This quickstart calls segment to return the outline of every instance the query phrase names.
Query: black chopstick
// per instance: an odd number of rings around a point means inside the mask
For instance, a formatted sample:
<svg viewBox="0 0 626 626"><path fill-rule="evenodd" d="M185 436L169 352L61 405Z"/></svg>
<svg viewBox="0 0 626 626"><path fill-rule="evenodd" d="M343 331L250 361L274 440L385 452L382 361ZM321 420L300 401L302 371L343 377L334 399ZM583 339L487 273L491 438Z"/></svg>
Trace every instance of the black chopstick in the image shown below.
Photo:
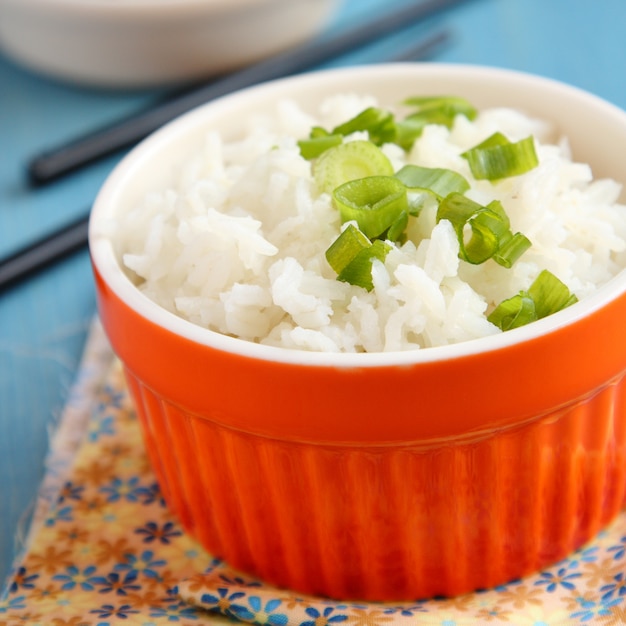
<svg viewBox="0 0 626 626"><path fill-rule="evenodd" d="M195 107L212 99L261 82L300 73L363 47L467 0L424 0L420 2L413 2L395 11L381 15L364 24L330 37L289 50L193 90L183 95L126 118L33 158L28 165L27 172L30 183L35 186L44 185L86 165L130 147L170 120Z"/></svg>
<svg viewBox="0 0 626 626"><path fill-rule="evenodd" d="M28 277L50 266L73 253L87 247L88 241L89 211L74 221L47 235L29 244L5 258L0 260L0 292L18 283ZM395 62L425 59L449 39L450 35L448 31L439 31L406 48L389 60Z"/></svg>
<svg viewBox="0 0 626 626"><path fill-rule="evenodd" d="M31 243L0 261L0 291L14 285L44 268L49 266L56 262L85 247L88 241L88 233L89 213L49 234Z"/></svg>

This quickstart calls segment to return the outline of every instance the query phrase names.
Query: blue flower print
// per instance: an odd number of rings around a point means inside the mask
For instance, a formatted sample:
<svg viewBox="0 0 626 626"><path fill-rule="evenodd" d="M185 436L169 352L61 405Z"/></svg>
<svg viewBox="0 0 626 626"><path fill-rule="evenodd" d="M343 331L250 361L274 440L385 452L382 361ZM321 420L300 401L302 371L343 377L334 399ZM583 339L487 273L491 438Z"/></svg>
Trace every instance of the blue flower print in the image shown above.
<svg viewBox="0 0 626 626"><path fill-rule="evenodd" d="M137 495L141 498L141 502L146 505L157 503L161 505L161 507L165 508L166 504L159 487L158 483L154 483L146 487L141 487L137 489Z"/></svg>
<svg viewBox="0 0 626 626"><path fill-rule="evenodd" d="M208 566L204 569L204 574L208 574L212 572L223 565L223 561L220 559L213 557L210 562Z"/></svg>
<svg viewBox="0 0 626 626"><path fill-rule="evenodd" d="M308 616L313 618L312 620L308 620L301 622L300 626L327 626L325 625L346 621L348 616L345 614L340 614L332 615L335 609L334 607L330 606L324 609L321 614L316 608L312 607L306 608L305 612Z"/></svg>
<svg viewBox="0 0 626 626"><path fill-rule="evenodd" d="M87 435L88 440L93 443L98 441L102 436L115 434L114 427L114 418L111 416L107 416L98 421L99 420L92 420L89 425Z"/></svg>
<svg viewBox="0 0 626 626"><path fill-rule="evenodd" d="M365 610L369 608L369 605L365 604L358 604L354 603L344 604L338 604L336 600L330 599L324 599L320 598L318 603L325 605L332 605L337 610L347 611L350 610ZM300 598L298 601L302 601Z"/></svg>
<svg viewBox="0 0 626 626"><path fill-rule="evenodd" d="M239 613L245 610L245 606L235 603L245 596L245 592L232 592L227 588L217 588L217 595L210 593L206 593L201 596L201 601L202 605L215 610L219 610L221 614L236 618Z"/></svg>
<svg viewBox="0 0 626 626"><path fill-rule="evenodd" d="M615 582L604 586L600 588L600 592L603 593L601 600L606 601L611 600L615 593L620 598L626 594L626 582L625 577L623 572L619 572L614 578Z"/></svg>
<svg viewBox="0 0 626 626"><path fill-rule="evenodd" d="M114 592L118 595L127 595L129 591L136 591L140 589L140 585L135 584L137 576L132 572L127 572L123 578L116 572L111 572L105 577L98 577L93 580L93 584L100 586L99 593L109 593Z"/></svg>
<svg viewBox="0 0 626 626"><path fill-rule="evenodd" d="M115 571L126 571L130 574L136 576L141 573L148 577L157 579L159 575L155 568L165 566L167 561L154 559L154 555L152 551L145 551L139 556L129 554L125 555L126 562L122 563L118 563L115 567Z"/></svg>
<svg viewBox="0 0 626 626"><path fill-rule="evenodd" d="M121 619L127 619L129 615L139 613L139 611L131 608L131 605L125 604L118 607L106 604L97 609L93 609L89 612L97 615L101 618L106 618L113 617Z"/></svg>
<svg viewBox="0 0 626 626"><path fill-rule="evenodd" d="M67 507L54 508L49 516L45 521L45 526L50 527L54 526L58 522L68 522L73 520L72 514L73 510L71 506L65 506Z"/></svg>
<svg viewBox="0 0 626 626"><path fill-rule="evenodd" d="M26 608L25 600L26 596L21 595L8 599L0 599L0 615L9 611L10 610L20 610Z"/></svg>
<svg viewBox="0 0 626 626"><path fill-rule="evenodd" d="M197 611L194 607L189 606L182 602L178 602L162 607L151 607L150 617L166 618L167 622L178 622L182 619L190 619L195 620L198 618Z"/></svg>
<svg viewBox="0 0 626 626"><path fill-rule="evenodd" d="M96 570L96 566L90 566L82 570L73 565L66 568L66 573L53 576L53 580L63 582L61 589L64 590L71 590L78 586L81 589L85 591L90 591L94 589L94 585L99 578L92 576Z"/></svg>
<svg viewBox="0 0 626 626"><path fill-rule="evenodd" d="M176 528L174 523L168 520L161 528L156 522L149 522L140 528L135 530L135 534L141 534L145 535L143 542L146 543L150 543L154 541L158 541L162 544L170 544L170 539L182 535L182 532Z"/></svg>
<svg viewBox="0 0 626 626"><path fill-rule="evenodd" d="M58 503L62 503L66 500L80 500L82 496L82 492L84 491L84 485L76 485L69 481L65 483L65 484L59 493Z"/></svg>
<svg viewBox="0 0 626 626"><path fill-rule="evenodd" d="M619 600L614 600L613 602L600 604L590 601L582 602L582 610L572 613L570 617L578 620L582 623L589 621L597 617L605 617L611 615L610 607L620 602Z"/></svg>
<svg viewBox="0 0 626 626"><path fill-rule="evenodd" d="M263 607L262 599L256 596L250 596L248 600L249 607L243 607L237 611L237 618L261 625L269 624L275 626L284 626L288 623L288 618L286 614L276 612L281 604L281 600L277 599L269 599Z"/></svg>
<svg viewBox="0 0 626 626"><path fill-rule="evenodd" d="M247 587L261 587L261 582L254 580L247 580L239 576L232 576L225 574L219 574L219 578L227 584L232 586Z"/></svg>
<svg viewBox="0 0 626 626"><path fill-rule="evenodd" d="M589 563L598 561L598 546L592 546L582 549L578 550L573 556L571 561L574 566L577 566L579 561L585 563Z"/></svg>
<svg viewBox="0 0 626 626"><path fill-rule="evenodd" d="M608 552L612 552L614 559L621 559L626 552L626 536L622 536L620 539L620 544L612 546L608 548Z"/></svg>
<svg viewBox="0 0 626 626"><path fill-rule="evenodd" d="M382 612L385 614L398 614L404 617L411 617L417 612L427 612L427 609L420 603L414 605L408 606L403 606L389 607Z"/></svg>
<svg viewBox="0 0 626 626"><path fill-rule="evenodd" d="M10 593L16 593L20 589L34 589L34 582L39 576L39 574L28 574L27 576L27 571L25 567L19 567L15 573L13 580L9 589Z"/></svg>
<svg viewBox="0 0 626 626"><path fill-rule="evenodd" d="M570 580L581 577L581 573L574 573L566 574L567 568L564 567L559 569L556 575L550 572L540 572L540 579L533 584L538 585L547 585L546 590L550 593L554 592L559 586L569 590L575 589L575 585Z"/></svg>
<svg viewBox="0 0 626 626"><path fill-rule="evenodd" d="M106 486L100 488L100 492L107 494L107 501L113 503L123 499L130 502L137 502L141 495L142 488L138 485L139 478L135 476L127 480L123 480L119 478L115 478Z"/></svg>
<svg viewBox="0 0 626 626"><path fill-rule="evenodd" d="M125 397L125 393L114 387L107 384L103 389L103 393L105 397L104 401L101 403L99 403L99 406L109 410L112 407L118 409L122 407L122 404Z"/></svg>

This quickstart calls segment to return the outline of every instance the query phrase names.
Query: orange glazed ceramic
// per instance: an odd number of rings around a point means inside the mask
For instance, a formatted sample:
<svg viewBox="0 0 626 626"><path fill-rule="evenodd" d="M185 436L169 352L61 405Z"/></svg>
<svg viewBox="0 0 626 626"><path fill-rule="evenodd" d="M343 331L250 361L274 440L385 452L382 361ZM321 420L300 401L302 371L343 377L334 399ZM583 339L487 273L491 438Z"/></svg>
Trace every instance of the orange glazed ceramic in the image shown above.
<svg viewBox="0 0 626 626"><path fill-rule="evenodd" d="M163 310L140 293L120 268L111 223L159 180L165 185L174 163L196 147L202 129L218 127L229 133L239 117L288 95L313 106L328 94L349 90L372 93L389 102L411 94L449 93L466 97L478 106L514 106L558 123L578 159L591 163L595 175L624 180L622 153L626 144L626 113L574 88L536 77L488 68L414 64L331 70L271 83L224 98L186 115L150 137L121 162L102 189L91 216L90 241L100 316L114 349L125 366L130 390L143 425L146 444L165 498L188 531L212 553L236 567L276 585L341 599L400 600L457 594L504 583L558 561L593 537L622 508L626 495L626 276L624 272L580 303L528 326L464 344L399 353L365 354L324 354L262 346L202 329Z"/></svg>

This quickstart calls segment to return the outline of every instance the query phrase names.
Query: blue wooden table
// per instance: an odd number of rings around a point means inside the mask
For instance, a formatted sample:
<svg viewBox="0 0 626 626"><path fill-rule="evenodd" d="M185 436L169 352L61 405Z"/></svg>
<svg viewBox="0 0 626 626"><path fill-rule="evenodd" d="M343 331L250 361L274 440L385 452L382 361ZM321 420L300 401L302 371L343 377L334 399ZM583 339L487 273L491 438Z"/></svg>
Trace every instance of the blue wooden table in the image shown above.
<svg viewBox="0 0 626 626"><path fill-rule="evenodd" d="M88 328L96 310L87 251L83 251L0 295L0 581L4 578L23 534L42 475L49 437L60 415L76 372ZM626 109L626 2L622 0L469 0L442 15L337 60L333 65L382 61L415 40L443 26L451 29L452 39L432 57L431 62L457 62L506 67L547 76L584 88ZM142 107L159 94L158 90L131 93L97 90L63 84L35 75L0 55L0 257L84 213L119 156L111 158L42 189L32 190L26 184L25 165L31 156ZM328 29L336 29L402 3L407 0L347 0Z"/></svg>

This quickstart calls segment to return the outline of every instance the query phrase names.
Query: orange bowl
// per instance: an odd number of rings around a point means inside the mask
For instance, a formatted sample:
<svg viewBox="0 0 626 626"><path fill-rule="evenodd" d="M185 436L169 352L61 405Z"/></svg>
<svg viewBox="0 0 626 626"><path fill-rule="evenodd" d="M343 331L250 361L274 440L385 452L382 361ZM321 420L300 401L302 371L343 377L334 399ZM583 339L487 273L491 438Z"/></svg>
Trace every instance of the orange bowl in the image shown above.
<svg viewBox="0 0 626 626"><path fill-rule="evenodd" d="M350 91L374 94L391 103L409 95L451 93L465 97L478 106L512 106L555 123L570 140L575 157L592 165L595 176L624 180L621 154L626 143L626 114L600 99L554 81L503 70L467 66L404 64L332 70L268 83L213 102L178 119L148 138L119 164L99 193L91 218L90 245L101 320L127 374L129 388L142 423L148 452L167 502L190 534L230 565L276 585L337 598L396 600L458 594L507 582L558 561L593 537L623 506L626 493L626 331L626 275L623 271L593 294L565 310L521 328L459 344L402 352L358 354L309 352L261 345L209 331L171 314L144 296L122 270L114 233L115 218L158 184L167 187L177 163L198 148L204 131L213 127L232 134L242 116L270 109L280 97L292 97L310 109L331 93Z"/></svg>

